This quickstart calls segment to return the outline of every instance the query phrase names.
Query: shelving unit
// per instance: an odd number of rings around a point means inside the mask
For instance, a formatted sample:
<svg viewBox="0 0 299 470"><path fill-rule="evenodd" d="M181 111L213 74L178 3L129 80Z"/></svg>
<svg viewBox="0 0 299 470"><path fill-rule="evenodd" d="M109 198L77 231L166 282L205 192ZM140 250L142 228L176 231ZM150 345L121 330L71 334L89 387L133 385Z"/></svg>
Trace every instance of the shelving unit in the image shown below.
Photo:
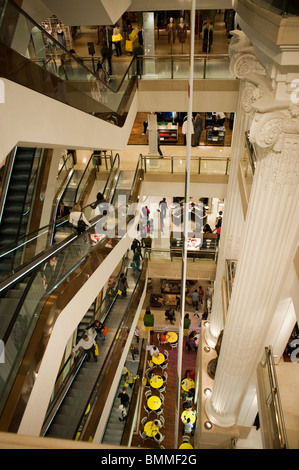
<svg viewBox="0 0 299 470"><path fill-rule="evenodd" d="M170 123L158 123L158 131L160 135L160 144L167 143L167 144L172 143L177 143L178 141L178 125L177 125Z"/></svg>
<svg viewBox="0 0 299 470"><path fill-rule="evenodd" d="M224 145L225 135L225 127L223 126L214 126L206 129L206 145Z"/></svg>

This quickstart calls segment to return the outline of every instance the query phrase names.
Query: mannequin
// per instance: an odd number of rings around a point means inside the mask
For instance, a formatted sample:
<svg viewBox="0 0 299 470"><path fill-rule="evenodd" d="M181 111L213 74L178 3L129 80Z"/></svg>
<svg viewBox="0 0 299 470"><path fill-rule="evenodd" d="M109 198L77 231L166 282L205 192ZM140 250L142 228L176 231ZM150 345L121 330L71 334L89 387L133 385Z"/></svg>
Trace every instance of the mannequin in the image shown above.
<svg viewBox="0 0 299 470"><path fill-rule="evenodd" d="M172 44L175 43L175 26L173 20L173 18L170 18L170 21L168 25L166 30L168 34L168 42L171 46L171 54L172 52Z"/></svg>
<svg viewBox="0 0 299 470"><path fill-rule="evenodd" d="M203 26L202 33L203 40L202 51L205 52L209 53L213 42L213 26L209 18L204 22Z"/></svg>
<svg viewBox="0 0 299 470"><path fill-rule="evenodd" d="M179 41L181 44L181 52L183 52L183 44L185 43L187 35L187 28L184 22L184 18L180 18L180 22L177 27L177 34Z"/></svg>
<svg viewBox="0 0 299 470"><path fill-rule="evenodd" d="M60 23L57 27L57 31L56 29L58 41L61 45L65 47L65 43L64 32Z"/></svg>

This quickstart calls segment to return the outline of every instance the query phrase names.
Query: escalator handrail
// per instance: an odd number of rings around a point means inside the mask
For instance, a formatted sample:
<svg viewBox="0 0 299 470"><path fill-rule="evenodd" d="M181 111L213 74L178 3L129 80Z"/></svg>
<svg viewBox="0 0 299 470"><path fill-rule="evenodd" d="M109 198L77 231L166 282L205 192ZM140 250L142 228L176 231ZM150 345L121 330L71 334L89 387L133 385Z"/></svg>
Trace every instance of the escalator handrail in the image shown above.
<svg viewBox="0 0 299 470"><path fill-rule="evenodd" d="M15 324L25 299L37 274L36 270L35 272L33 272L23 292L19 301L16 309L7 327L2 339L4 343L5 344L6 344Z"/></svg>
<svg viewBox="0 0 299 470"><path fill-rule="evenodd" d="M38 229L26 235L24 235L18 238L18 242L20 242L28 237L32 237L30 239L21 244L16 246L15 242L5 246L0 253L0 258L6 256L10 252L17 250L19 246L30 243L36 238L38 237L38 233L42 231L46 233L47 230L50 233L54 233L54 228L59 224L68 222L68 215L57 219L53 222ZM3 278L0 282L0 293L3 289L1 286L8 278L12 276L18 272L32 261L37 260L35 259L41 255L39 254L33 258L27 263L19 267L13 274L9 274ZM106 190L107 184L114 167L116 161L118 165L117 168L119 168L120 162L120 158L118 152L115 156L114 161L105 185L104 191ZM95 202L93 202L82 208L82 212L91 206L93 210ZM60 243L63 243L69 239L68 237ZM108 201L109 203L110 198L109 196ZM93 223L94 226L94 220Z"/></svg>
<svg viewBox="0 0 299 470"><path fill-rule="evenodd" d="M86 414L86 410L84 410L74 436L75 437L80 430L80 434L84 432L84 428L89 417L93 410L95 404L98 400L98 395L100 392L99 387L96 385L101 382L101 379L106 372L109 367L109 364L107 364L107 360L105 360L100 370L96 380L93 388L86 403L90 408L89 414ZM120 320L113 339L106 355L106 359L111 354L114 348L116 340L122 327L126 320L131 307L132 302L138 286L140 279L142 275L142 271L138 273L138 276L134 288L127 306Z"/></svg>
<svg viewBox="0 0 299 470"><path fill-rule="evenodd" d="M76 61L78 66L83 67L87 72L91 74L105 86L105 82L104 82L92 71L87 67L71 53L51 35L45 30L32 18L21 8L12 0L7 0L5 1L9 4L14 8L23 16L36 27L52 42L56 44L55 45L58 49L59 50L60 49L66 54ZM5 11L4 14L5 16Z"/></svg>
<svg viewBox="0 0 299 470"><path fill-rule="evenodd" d="M32 18L21 8L12 0L6 0L6 2L16 9L23 16L42 32L50 41L54 43L57 48L62 50L64 54L68 54L66 55L72 58L71 59L76 61L77 65L84 68L88 73L94 76L94 78L113 93L118 93L120 88L127 73L131 65L135 59L135 57L133 57L119 86L117 90L114 90L107 85L99 76L83 63L69 51L61 44L51 35L45 30ZM5 16L5 10L4 13Z"/></svg>
<svg viewBox="0 0 299 470"><path fill-rule="evenodd" d="M1 224L4 207L7 194L9 185L11 179L12 171L17 151L18 146L15 146L11 151L6 158L6 163L5 161L3 180L2 185L2 189L0 197L0 224Z"/></svg>
<svg viewBox="0 0 299 470"><path fill-rule="evenodd" d="M65 397L68 390L80 369L85 359L86 355L85 351L79 351L77 355L74 358L74 363L69 371L63 381L52 400L51 404L47 411L43 426L42 435L45 435L51 423L59 409L62 404L62 402ZM118 297L117 289L116 287L115 296L113 302L109 306L106 312L105 311L99 321L103 323L107 317L117 297ZM65 362L59 371L55 383L56 383L63 372L65 368L73 357L70 353ZM127 253L123 258L123 259L120 271L121 274L123 267L124 261L127 257ZM103 300L97 310L96 309L94 319L101 306L105 300L104 298ZM92 322L85 330L89 330L93 326ZM76 343L83 337L83 333L79 338L76 339ZM112 343L107 353L108 355L112 346ZM116 336L119 329L120 328L116 328ZM104 363L99 373L100 374L103 368ZM119 279L120 274L116 278ZM109 295L107 294L105 298ZM81 416L80 423L82 419Z"/></svg>
<svg viewBox="0 0 299 470"><path fill-rule="evenodd" d="M84 177L87 172L89 165L93 158L93 153L90 157L88 162L84 169L83 174L82 174L77 186L74 199L74 204L80 201L77 201L77 197L80 186L81 183Z"/></svg>
<svg viewBox="0 0 299 470"><path fill-rule="evenodd" d="M34 379L33 382L30 373L28 377L24 375L21 381L19 382L14 379L9 392L7 400L13 394L17 393L19 398L14 402L16 407L18 402L22 408L23 404L20 403L23 388L25 387L27 391L26 390L27 396L31 395L29 389L32 390ZM103 246L107 243L107 237L106 237L95 245L88 254L86 257L86 255L74 266L70 272L72 272L80 266L80 264L84 263L90 255L94 252L98 252L98 249ZM7 410L7 414L5 416L5 426L7 426L9 421L13 420L15 426L22 413L19 409L18 413L18 417L16 417L16 409L14 406L13 409ZM30 349L30 345L32 342L37 340L36 333L33 332L26 351L26 354L32 355L32 351ZM45 307L50 312L53 306L52 303L46 304L43 301L43 306L41 310L38 315L40 317L46 318L42 315ZM28 358L24 356L21 361L21 368L23 364L27 368L28 368ZM55 285L55 289L69 277L67 273L65 273L63 279L59 281L59 285L57 282ZM131 223L129 222L135 217L127 214L127 223ZM36 358L34 354L29 360L35 362ZM48 295L53 296L55 291L53 289ZM40 345L42 349L46 346L42 341ZM112 239L107 233L108 239ZM86 279L84 275L84 282L86 282ZM116 236L116 240L120 237ZM25 359L26 365L23 363ZM92 227L89 229L87 230L92 230ZM100 265L102 261L99 260ZM29 385L28 379L31 383ZM95 220L94 224L97 222ZM97 218L94 219L97 220ZM77 238L78 237L72 237ZM83 282L83 276L82 279ZM37 334L40 335L40 333ZM5 402L4 405L5 408Z"/></svg>

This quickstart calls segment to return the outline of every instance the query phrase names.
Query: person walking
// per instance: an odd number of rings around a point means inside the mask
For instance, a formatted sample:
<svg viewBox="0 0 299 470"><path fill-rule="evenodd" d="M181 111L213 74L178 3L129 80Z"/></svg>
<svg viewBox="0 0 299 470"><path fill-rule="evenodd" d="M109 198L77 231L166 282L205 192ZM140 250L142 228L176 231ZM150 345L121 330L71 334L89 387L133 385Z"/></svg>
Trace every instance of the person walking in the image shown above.
<svg viewBox="0 0 299 470"><path fill-rule="evenodd" d="M161 232L163 232L164 220L166 216L166 211L168 208L167 202L165 197L159 202L159 206L161 221Z"/></svg>
<svg viewBox="0 0 299 470"><path fill-rule="evenodd" d="M71 212L69 216L69 221L73 226L79 235L85 231L86 226L91 227L91 225L89 222L86 218L83 212L80 204L76 203L73 207Z"/></svg>
<svg viewBox="0 0 299 470"><path fill-rule="evenodd" d="M128 296L127 295L127 290L128 286L127 279L124 273L121 273L119 281L119 289L122 293L121 295L124 297Z"/></svg>
<svg viewBox="0 0 299 470"><path fill-rule="evenodd" d="M141 246L141 245L140 241L136 238L134 238L132 243L131 246L131 250L133 251L133 255L139 246L140 248Z"/></svg>
<svg viewBox="0 0 299 470"><path fill-rule="evenodd" d="M122 390L122 392L118 394L118 398L120 399L122 405L126 408L130 405L129 404L130 399L126 392L126 388L124 387Z"/></svg>
<svg viewBox="0 0 299 470"><path fill-rule="evenodd" d="M91 361L90 360L90 356L92 353L95 362L97 362L97 357L95 353L95 341L94 337L88 334L84 334L82 338L72 350L71 355L72 357L75 353L80 347L84 349L87 354L87 362Z"/></svg>
<svg viewBox="0 0 299 470"><path fill-rule="evenodd" d="M201 304L203 304L204 292L203 288L201 287L203 286L199 286L199 300Z"/></svg>
<svg viewBox="0 0 299 470"><path fill-rule="evenodd" d="M192 296L192 302L193 306L196 310L197 311L198 309L199 295L197 291L197 289L194 289L196 290L192 293L191 298Z"/></svg>
<svg viewBox="0 0 299 470"><path fill-rule="evenodd" d="M202 125L202 120L200 116L200 114L197 114L194 121L193 125L194 129L194 144L191 146L196 147L200 145L200 139L203 128Z"/></svg>
<svg viewBox="0 0 299 470"><path fill-rule="evenodd" d="M140 266L140 260L143 260L143 257L141 252L141 248L139 247L138 247L133 256L133 261L135 264L138 271L141 271Z"/></svg>

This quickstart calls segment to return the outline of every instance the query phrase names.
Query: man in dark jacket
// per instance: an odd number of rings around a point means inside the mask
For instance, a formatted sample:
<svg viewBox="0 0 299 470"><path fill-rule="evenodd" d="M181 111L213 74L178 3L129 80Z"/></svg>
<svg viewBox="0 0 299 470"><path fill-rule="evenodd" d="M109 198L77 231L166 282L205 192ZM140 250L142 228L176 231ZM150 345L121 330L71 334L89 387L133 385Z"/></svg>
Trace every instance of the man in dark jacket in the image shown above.
<svg viewBox="0 0 299 470"><path fill-rule="evenodd" d="M202 120L199 114L197 114L193 123L194 131L194 142L193 147L199 146L200 144L200 139L202 131Z"/></svg>

